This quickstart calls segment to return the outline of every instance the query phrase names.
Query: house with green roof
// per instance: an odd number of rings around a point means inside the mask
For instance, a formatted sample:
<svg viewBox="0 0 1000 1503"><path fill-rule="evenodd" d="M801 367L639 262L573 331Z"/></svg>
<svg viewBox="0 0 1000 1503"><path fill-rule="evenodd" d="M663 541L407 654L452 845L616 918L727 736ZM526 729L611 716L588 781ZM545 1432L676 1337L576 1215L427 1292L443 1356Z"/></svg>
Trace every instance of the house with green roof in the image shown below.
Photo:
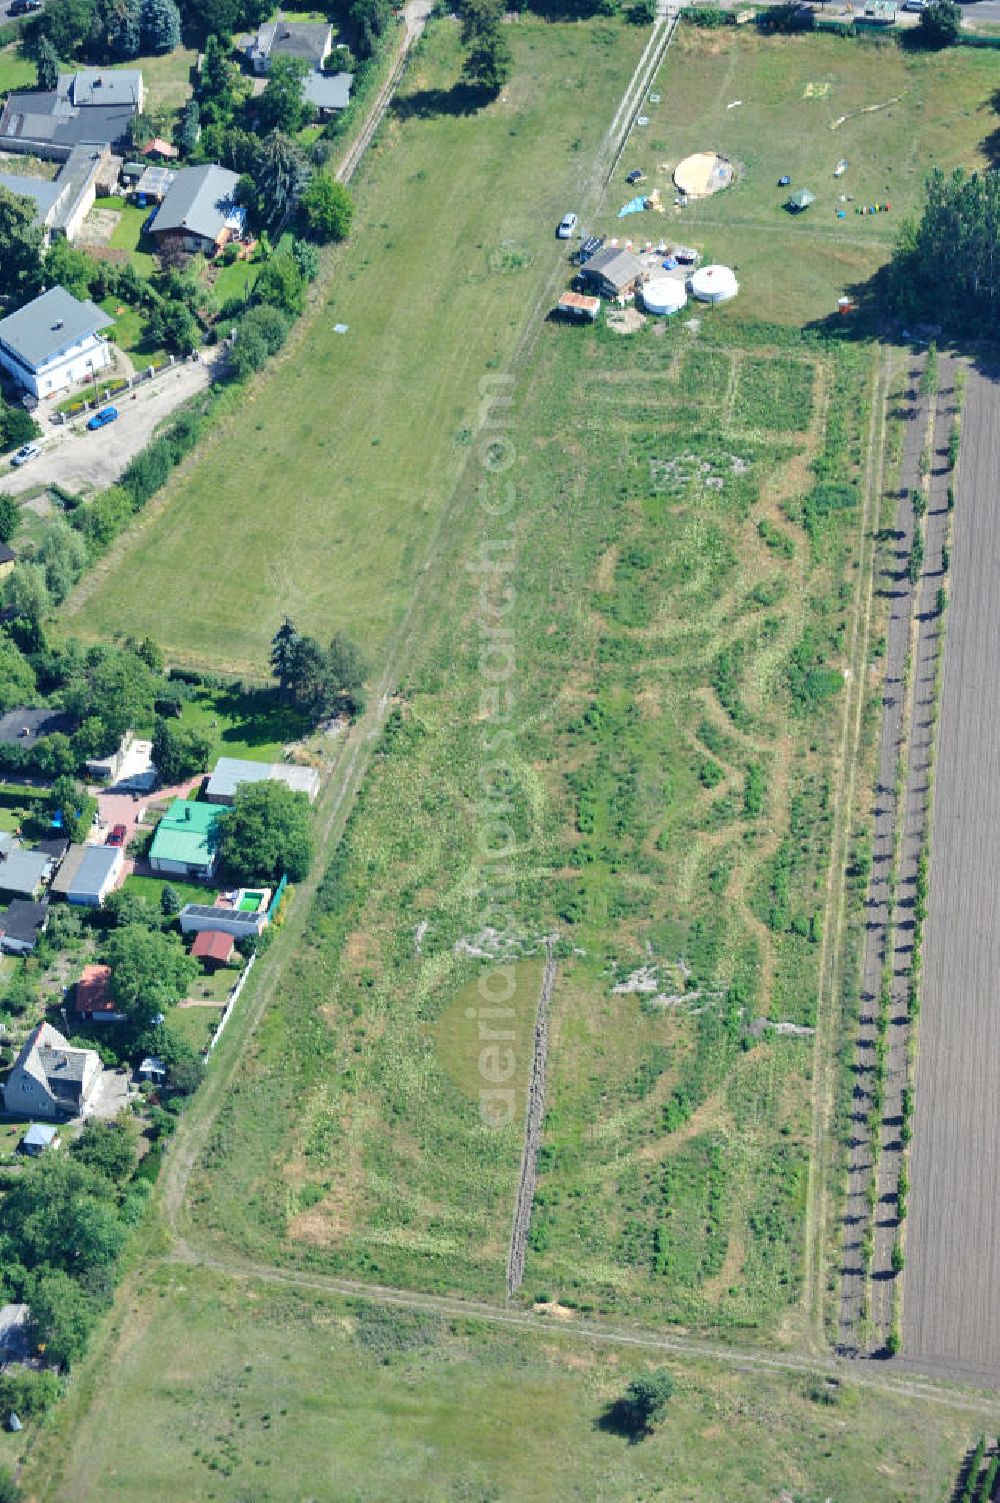
<svg viewBox="0 0 1000 1503"><path fill-rule="evenodd" d="M209 881L213 876L218 858L216 825L226 811L221 807L197 801L175 798L157 827L149 852L149 864L153 871L162 875L183 877L187 879Z"/></svg>

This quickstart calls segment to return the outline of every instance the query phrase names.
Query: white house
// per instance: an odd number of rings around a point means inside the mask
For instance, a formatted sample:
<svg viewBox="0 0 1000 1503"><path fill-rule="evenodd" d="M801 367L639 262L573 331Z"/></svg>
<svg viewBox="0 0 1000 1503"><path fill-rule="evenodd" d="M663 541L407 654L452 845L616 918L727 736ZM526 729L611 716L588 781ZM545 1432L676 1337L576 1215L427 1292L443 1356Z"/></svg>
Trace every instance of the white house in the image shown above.
<svg viewBox="0 0 1000 1503"><path fill-rule="evenodd" d="M119 846L87 844L71 846L52 884L53 896L64 897L71 905L97 907L102 905L108 894L117 886L124 864L124 850Z"/></svg>
<svg viewBox="0 0 1000 1503"><path fill-rule="evenodd" d="M48 1023L41 1023L29 1036L11 1070L4 1088L4 1104L8 1114L54 1120L76 1117L84 1111L101 1079L102 1067L98 1054L92 1050L72 1047L62 1035Z"/></svg>
<svg viewBox="0 0 1000 1503"><path fill-rule="evenodd" d="M81 301L57 285L0 322L0 365L24 388L38 397L46 397L83 382L112 363L112 348L100 332L112 324L114 320L91 301Z"/></svg>

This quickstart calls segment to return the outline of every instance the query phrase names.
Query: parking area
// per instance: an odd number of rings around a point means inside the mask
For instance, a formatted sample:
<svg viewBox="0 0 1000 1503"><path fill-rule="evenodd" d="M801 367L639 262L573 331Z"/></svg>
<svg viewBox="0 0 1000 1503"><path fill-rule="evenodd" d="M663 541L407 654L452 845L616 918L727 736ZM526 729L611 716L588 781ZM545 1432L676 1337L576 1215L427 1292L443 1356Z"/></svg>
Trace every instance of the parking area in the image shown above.
<svg viewBox="0 0 1000 1503"><path fill-rule="evenodd" d="M95 432L87 431L85 419L55 428L48 417L39 418L45 432L39 442L42 453L19 469L8 466L1 485L7 493L17 495L55 484L75 494L89 495L115 484L131 460L150 442L158 425L181 404L210 384L214 368L208 359L184 362L132 391L118 394L113 401L119 412L118 420Z"/></svg>

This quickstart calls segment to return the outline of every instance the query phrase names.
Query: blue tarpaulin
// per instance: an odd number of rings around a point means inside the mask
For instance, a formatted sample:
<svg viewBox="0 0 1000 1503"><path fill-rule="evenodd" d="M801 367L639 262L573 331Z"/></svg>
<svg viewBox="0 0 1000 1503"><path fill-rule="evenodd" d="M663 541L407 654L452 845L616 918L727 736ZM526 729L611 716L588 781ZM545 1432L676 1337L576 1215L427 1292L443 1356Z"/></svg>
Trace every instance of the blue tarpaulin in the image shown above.
<svg viewBox="0 0 1000 1503"><path fill-rule="evenodd" d="M642 212L646 209L647 201L645 196L640 196L629 201L619 212L618 217L622 218L632 214Z"/></svg>
<svg viewBox="0 0 1000 1503"><path fill-rule="evenodd" d="M663 269L671 270L675 269L680 264L674 256L668 256L662 263Z"/></svg>

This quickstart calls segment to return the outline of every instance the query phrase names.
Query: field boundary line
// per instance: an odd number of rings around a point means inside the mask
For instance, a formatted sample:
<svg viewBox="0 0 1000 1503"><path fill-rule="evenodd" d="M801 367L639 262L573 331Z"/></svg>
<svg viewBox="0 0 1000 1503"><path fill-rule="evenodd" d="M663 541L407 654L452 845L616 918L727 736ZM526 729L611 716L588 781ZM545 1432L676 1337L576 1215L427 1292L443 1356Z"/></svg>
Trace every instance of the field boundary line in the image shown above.
<svg viewBox="0 0 1000 1503"><path fill-rule="evenodd" d="M872 368L872 399L863 514L860 525L860 564L849 655L851 681L843 715L834 834L828 865L816 1029L813 1054L813 1096L805 1234L806 1247L804 1299L814 1345L821 1350L828 1346L824 1332L826 1243L829 1234L827 1196L830 1119L833 1111L836 1073L836 1043L839 1027L846 905L846 865L855 800L859 752L867 687L867 667L875 584L875 532L884 478L888 400L893 371L893 352L890 346L882 346Z"/></svg>

